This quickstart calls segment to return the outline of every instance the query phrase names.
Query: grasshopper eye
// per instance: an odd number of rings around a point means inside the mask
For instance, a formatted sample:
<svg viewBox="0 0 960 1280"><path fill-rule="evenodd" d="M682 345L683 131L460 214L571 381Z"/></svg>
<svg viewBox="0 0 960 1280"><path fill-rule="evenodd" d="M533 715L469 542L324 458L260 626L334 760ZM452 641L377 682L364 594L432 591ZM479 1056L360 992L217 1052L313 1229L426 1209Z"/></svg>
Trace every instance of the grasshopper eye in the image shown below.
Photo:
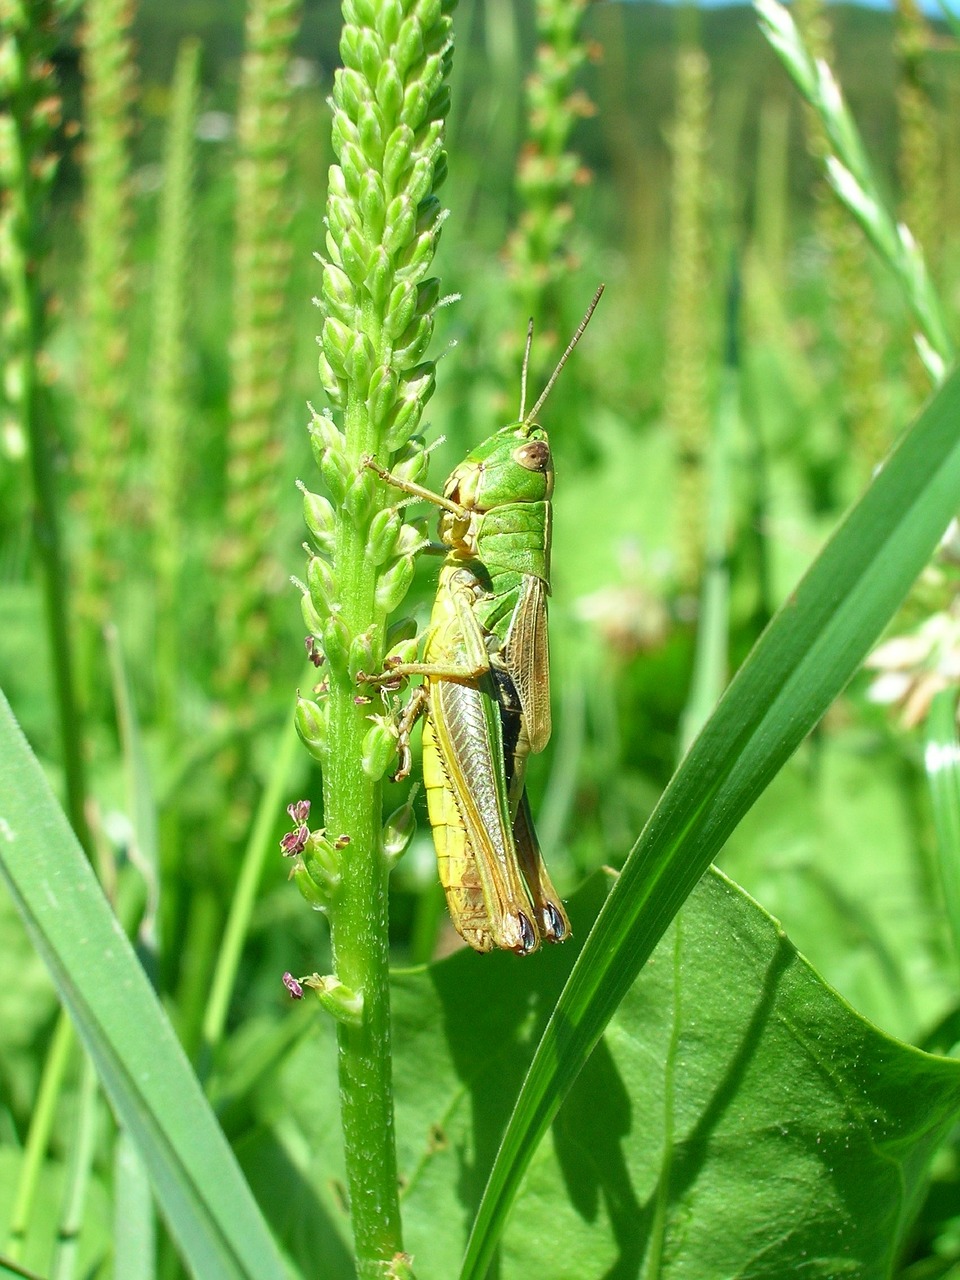
<svg viewBox="0 0 960 1280"><path fill-rule="evenodd" d="M516 449L513 455L515 461L525 469L536 472L545 472L550 464L550 450L548 444L544 441L536 440L527 442Z"/></svg>

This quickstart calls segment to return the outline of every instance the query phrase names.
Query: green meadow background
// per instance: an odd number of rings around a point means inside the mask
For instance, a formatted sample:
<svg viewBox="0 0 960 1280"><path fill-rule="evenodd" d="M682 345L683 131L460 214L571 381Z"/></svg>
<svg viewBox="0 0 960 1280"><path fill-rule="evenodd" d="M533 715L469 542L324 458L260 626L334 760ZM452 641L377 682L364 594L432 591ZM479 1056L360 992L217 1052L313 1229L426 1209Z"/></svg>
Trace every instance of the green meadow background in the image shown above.
<svg viewBox="0 0 960 1280"><path fill-rule="evenodd" d="M64 799L71 765L82 773L83 842L291 1266L301 1275L351 1275L336 1119L332 1035L316 1009L290 1005L279 978L330 969L326 924L298 895L279 850L287 803L307 797L321 826L320 775L290 733L295 694L318 677L305 663L297 576L304 573L301 482L321 488L308 440L309 402L322 408L316 341L332 83L340 20L337 5L308 0L283 71L284 125L266 141L279 169L267 210L266 283L244 301L234 286L250 192L238 177L237 119L245 20L240 2L140 3L132 24L134 73L111 107L130 161L99 212L90 209L90 119L80 56L83 13L57 9L48 53L63 112L48 142L59 164L36 204L36 279L46 310L35 352L44 393L45 509L58 525L65 583L49 626L31 447L8 389L0 433L0 684L55 794ZM523 87L535 57L534 7L523 0L459 0L443 201L449 212L435 269L444 296L430 355L442 356L424 426L436 488L471 446L517 415L522 335L535 313L531 386L537 394L600 281L607 292L541 415L556 460L551 627L554 737L528 776L542 847L581 939L659 796L721 690L931 392L900 286L825 186L818 129L746 6L699 11L649 3L591 3L579 29L586 52L564 152L575 158L549 274L533 286L511 242L531 202L515 179L530 125ZM775 920L810 965L799 1005L909 1044L946 1055L958 1041L960 955L948 908L958 855L956 792L929 773L937 744L956 744L956 553L927 570L891 631L900 634L941 618L940 646L882 684L902 705L877 701L877 670L858 673L733 833L717 864ZM396 968L398 1106L432 1126L431 1064L445 1122L408 1157L409 1220L425 1276L453 1275L505 1113L494 1090L465 1106L454 1084L501 1039L531 1045L573 959L455 956L421 794L416 835L391 880L391 952ZM0 893L0 1250L43 1275L116 1275L117 1134L58 1018L58 995L7 893ZM789 1275L796 1260L754 1270L681 1245L642 1272L636 1169L619 1167L617 1140L643 1121L636 1093L658 1050L625 1065L618 1056L637 1022L668 1044L666 961L659 964L577 1086L549 1157L535 1164L501 1259L502 1275ZM960 60L951 22L922 18L905 1L899 13L831 5L826 44L888 205L911 224L954 332L960 296ZM960 1183L955 1130L945 1118L894 1230L878 1224L876 1252L824 1254L811 1276L960 1276ZM744 1008L759 976L709 944L733 920L735 887L712 875L689 911L691 981L711 1010ZM66 1263L53 1238L77 1157L77 1116L93 1115L77 1248ZM612 1179L581 1182L573 1154L592 1124L588 1090L606 1100L595 1141ZM72 656L76 705L65 742L57 691L57 646ZM437 562L423 556L404 612L426 622ZM716 1196L749 1199L769 1174L741 1163ZM41 1112L47 1119L33 1187L23 1192L29 1136ZM557 1197L564 1265L540 1266ZM162 1227L156 1273L171 1278L181 1265ZM758 911L751 925L775 953L780 933ZM99 331L92 278L115 300ZM766 1047L759 1061L771 1079L791 1054ZM387 785L386 813L403 804L408 785ZM240 891L246 906L233 935L227 919ZM871 1211L842 1195L853 1223ZM255 375L237 399L243 365Z"/></svg>

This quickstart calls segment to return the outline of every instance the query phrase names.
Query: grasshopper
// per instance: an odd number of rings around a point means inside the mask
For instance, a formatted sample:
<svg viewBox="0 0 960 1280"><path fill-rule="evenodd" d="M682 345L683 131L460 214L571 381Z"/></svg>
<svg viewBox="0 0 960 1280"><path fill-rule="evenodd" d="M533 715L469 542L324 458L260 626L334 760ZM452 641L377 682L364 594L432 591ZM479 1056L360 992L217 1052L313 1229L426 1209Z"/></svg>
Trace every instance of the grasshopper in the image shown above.
<svg viewBox="0 0 960 1280"><path fill-rule="evenodd" d="M601 286L532 410L525 412L527 371L532 337L531 320L522 370L520 420L501 429L481 444L452 472L440 494L393 476L369 457L364 462L388 483L441 509L438 550L446 552L421 662L395 664L373 681L384 685L407 676L422 676L399 723L400 779L410 771L409 737L417 718L424 715L423 770L440 876L455 927L469 945L482 953L497 947L529 955L542 941L561 942L571 934L569 921L546 869L537 840L525 789L526 757L544 750L551 733L547 608L550 585L551 512L554 472L547 434L535 419L590 319L603 291Z"/></svg>

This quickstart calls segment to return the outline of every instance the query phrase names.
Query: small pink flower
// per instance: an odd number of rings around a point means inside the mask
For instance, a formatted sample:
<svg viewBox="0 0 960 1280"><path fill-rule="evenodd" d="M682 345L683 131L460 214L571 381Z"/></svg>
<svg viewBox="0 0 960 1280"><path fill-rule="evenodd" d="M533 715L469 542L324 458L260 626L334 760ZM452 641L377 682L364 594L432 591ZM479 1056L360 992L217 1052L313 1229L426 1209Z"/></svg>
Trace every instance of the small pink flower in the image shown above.
<svg viewBox="0 0 960 1280"><path fill-rule="evenodd" d="M300 982L294 978L290 972L285 972L282 976L282 982L287 989L292 999L299 1000L303 998L303 988Z"/></svg>

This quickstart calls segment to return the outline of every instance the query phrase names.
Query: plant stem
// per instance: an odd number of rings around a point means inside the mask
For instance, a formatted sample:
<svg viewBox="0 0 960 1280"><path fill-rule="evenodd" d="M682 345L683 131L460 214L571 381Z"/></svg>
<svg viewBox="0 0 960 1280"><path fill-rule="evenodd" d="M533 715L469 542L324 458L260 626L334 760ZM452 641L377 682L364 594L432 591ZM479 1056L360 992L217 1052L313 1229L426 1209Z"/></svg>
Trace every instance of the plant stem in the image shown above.
<svg viewBox="0 0 960 1280"><path fill-rule="evenodd" d="M157 582L157 612L156 659L159 718L169 745L176 739L177 704L180 675L178 598L183 551L182 496L188 415L184 392L185 326L187 313L188 257L192 206L194 130L197 105L200 44L192 38L181 43L175 69L167 131L163 186L158 227L154 295L154 324L152 362L155 569Z"/></svg>
<svg viewBox="0 0 960 1280"><path fill-rule="evenodd" d="M247 936L273 828L294 761L298 741L291 721L281 732L275 751L273 767L258 807L244 855L217 959L203 1021L198 1069L202 1081L207 1076L214 1051L222 1035L243 949Z"/></svg>
<svg viewBox="0 0 960 1280"><path fill-rule="evenodd" d="M18 1186L11 1215L5 1252L12 1260L21 1258L31 1216L34 1209L38 1183L49 1141L69 1059L75 1043L72 1023L66 1011L61 1009L45 1061L36 1102L32 1113L20 1171Z"/></svg>

